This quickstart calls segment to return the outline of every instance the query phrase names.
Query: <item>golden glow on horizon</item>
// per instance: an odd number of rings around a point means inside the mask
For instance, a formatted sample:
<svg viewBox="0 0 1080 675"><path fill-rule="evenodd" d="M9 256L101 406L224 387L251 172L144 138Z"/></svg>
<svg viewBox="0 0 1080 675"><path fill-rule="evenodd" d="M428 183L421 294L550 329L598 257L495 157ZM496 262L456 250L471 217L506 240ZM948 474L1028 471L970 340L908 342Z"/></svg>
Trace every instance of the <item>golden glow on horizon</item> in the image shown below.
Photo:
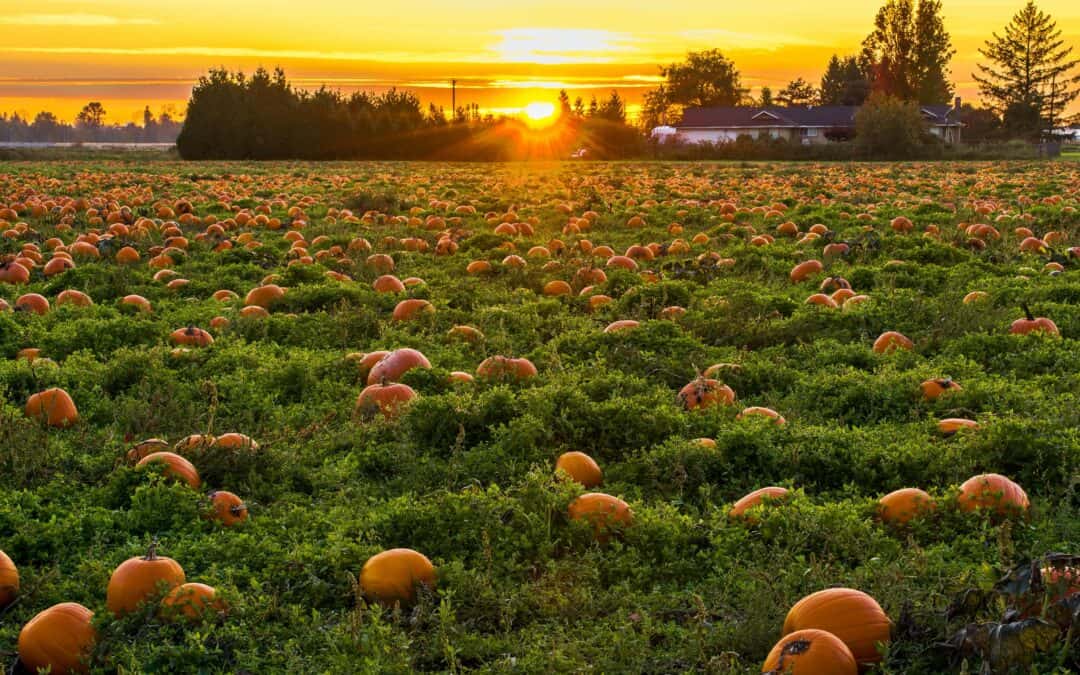
<svg viewBox="0 0 1080 675"><path fill-rule="evenodd" d="M147 3L142 0L39 0L31 6L14 0L0 0L0 112L18 111L30 115L46 108L69 120L88 101L101 100L113 122L126 122L138 117L145 103L155 110L170 103L182 112L191 84L210 67L221 66L250 73L256 67L281 65L298 86L313 89L324 83L348 91L396 86L415 90L423 101L450 107L449 80L458 79L458 102L477 103L484 111L521 110L531 103L554 101L557 90L565 87L573 97L604 99L613 87L636 109L644 91L657 85L660 65L679 59L688 50L716 47L735 60L745 85L755 93L765 84L776 91L796 76L817 83L831 53L856 54L882 0L834 0L826 4L790 0L729 6L703 0L671 0L666 3L627 3L623 0L523 0L513 3L492 3L486 0L404 0L387 4L333 0L308 0L300 11L282 0L188 0L184 3ZM952 62L952 78L965 101L978 98L972 78L981 43L1004 26L1026 0L944 0L944 15L958 53ZM1080 4L1072 0L1039 0L1039 7L1055 17L1068 43L1080 50Z"/></svg>
<svg viewBox="0 0 1080 675"><path fill-rule="evenodd" d="M525 116L530 123L534 126L552 121L555 115L555 108L554 104L546 102L532 102L525 106L524 111Z"/></svg>

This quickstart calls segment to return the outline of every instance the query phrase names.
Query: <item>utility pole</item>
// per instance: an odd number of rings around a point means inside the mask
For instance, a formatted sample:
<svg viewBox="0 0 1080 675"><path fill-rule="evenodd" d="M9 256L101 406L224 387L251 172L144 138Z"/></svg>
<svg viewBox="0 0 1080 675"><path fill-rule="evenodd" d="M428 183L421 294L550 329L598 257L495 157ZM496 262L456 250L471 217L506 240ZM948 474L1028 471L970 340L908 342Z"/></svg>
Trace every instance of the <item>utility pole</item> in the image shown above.
<svg viewBox="0 0 1080 675"><path fill-rule="evenodd" d="M452 88L452 119L456 120L457 116L456 95L456 79L451 80Z"/></svg>

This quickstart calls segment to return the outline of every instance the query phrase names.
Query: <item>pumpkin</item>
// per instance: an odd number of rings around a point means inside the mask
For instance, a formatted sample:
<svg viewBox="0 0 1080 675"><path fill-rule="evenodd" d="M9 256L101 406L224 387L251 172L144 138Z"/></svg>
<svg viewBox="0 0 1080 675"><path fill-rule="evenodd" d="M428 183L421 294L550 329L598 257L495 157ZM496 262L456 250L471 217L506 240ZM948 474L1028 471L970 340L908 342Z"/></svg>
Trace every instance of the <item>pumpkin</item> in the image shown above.
<svg viewBox="0 0 1080 675"><path fill-rule="evenodd" d="M422 585L433 590L436 585L436 571L430 560L422 554L414 550L405 548L398 548L381 552L368 559L361 570L360 579L360 587L365 597L386 606L391 606L398 602L403 605L415 603L417 595L416 585Z"/></svg>
<svg viewBox="0 0 1080 675"><path fill-rule="evenodd" d="M736 420L754 416L765 417L773 420L778 425L786 424L785 418L771 408L763 407L754 406L746 408L736 416Z"/></svg>
<svg viewBox="0 0 1080 675"><path fill-rule="evenodd" d="M167 441L159 438L151 438L138 443L128 450L126 457L128 461L136 463L148 455L157 452L168 451L170 446Z"/></svg>
<svg viewBox="0 0 1080 675"><path fill-rule="evenodd" d="M221 613L225 612L227 608L223 600L217 597L216 589L206 584L189 582L174 587L162 600L163 613L167 617L183 616L187 620L195 620L200 619L209 608Z"/></svg>
<svg viewBox="0 0 1080 675"><path fill-rule="evenodd" d="M170 338L173 343L179 345L204 347L213 344L214 340L213 336L208 332L200 328L193 326L188 326L185 328L181 328L174 331L170 334Z"/></svg>
<svg viewBox="0 0 1080 675"><path fill-rule="evenodd" d="M1029 500L1024 490L1016 483L1004 476L997 474L982 474L969 479L961 485L958 500L959 508L965 512L988 509L999 515L1005 515L1012 511L1026 512L1029 507Z"/></svg>
<svg viewBox="0 0 1080 675"><path fill-rule="evenodd" d="M30 274L29 269L18 263L13 260L9 260L0 262L0 283L17 284L25 284L29 282L30 278Z"/></svg>
<svg viewBox="0 0 1080 675"><path fill-rule="evenodd" d="M976 421L962 418L949 418L941 420L938 424L938 428L940 432L946 435L951 435L956 433L962 429L978 430L980 426Z"/></svg>
<svg viewBox="0 0 1080 675"><path fill-rule="evenodd" d="M19 311L32 313L38 315L45 315L50 309L50 302L43 296L36 293L28 293L17 298L15 302L15 310Z"/></svg>
<svg viewBox="0 0 1080 675"><path fill-rule="evenodd" d="M250 437L244 434L233 432L223 434L212 439L210 443L210 447L220 449L235 451L257 451L260 445Z"/></svg>
<svg viewBox="0 0 1080 675"><path fill-rule="evenodd" d="M634 328L641 326L639 321L633 320L618 320L610 324L604 329L603 333L612 333Z"/></svg>
<svg viewBox="0 0 1080 675"><path fill-rule="evenodd" d="M885 354L897 350L911 350L914 346L913 342L905 336L895 331L887 331L879 336L875 341L873 345L873 351L878 354Z"/></svg>
<svg viewBox="0 0 1080 675"><path fill-rule="evenodd" d="M93 612L78 603L67 602L55 605L39 613L23 626L18 638L18 653L20 662L32 672L47 670L54 675L62 675L68 673L86 673L89 669L90 655L98 636L92 625Z"/></svg>
<svg viewBox="0 0 1080 675"><path fill-rule="evenodd" d="M762 673L768 675L856 675L859 669L854 656L845 643L833 634L823 630L808 629L793 632L781 638L770 651L762 667Z"/></svg>
<svg viewBox="0 0 1080 675"><path fill-rule="evenodd" d="M935 509L936 505L932 497L924 491L917 488L904 488L892 492L879 499L879 515L884 522L901 525L909 522L915 518Z"/></svg>
<svg viewBox="0 0 1080 675"><path fill-rule="evenodd" d="M16 359L24 359L32 363L37 359L41 357L41 348L23 348L18 351L16 355Z"/></svg>
<svg viewBox="0 0 1080 675"><path fill-rule="evenodd" d="M128 307L132 307L141 312L150 313L152 310L151 303L143 296L133 294L125 296L120 300L120 305Z"/></svg>
<svg viewBox="0 0 1080 675"><path fill-rule="evenodd" d="M791 497L790 491L782 487L771 486L758 489L737 500L729 512L729 517L733 519L743 519L752 524L756 523L758 519L747 513L758 506L767 505L773 502L785 501Z"/></svg>
<svg viewBox="0 0 1080 675"><path fill-rule="evenodd" d="M596 462L587 454L576 451L563 453L556 461L556 472L563 472L571 479L589 490L601 484L602 480L602 471Z"/></svg>
<svg viewBox="0 0 1080 675"><path fill-rule="evenodd" d="M275 284L268 284L257 287L248 292L243 303L248 306L257 306L268 310L285 295L285 289Z"/></svg>
<svg viewBox="0 0 1080 675"><path fill-rule="evenodd" d="M78 307L82 307L91 306L93 303L90 297L86 294L77 290L69 289L61 292L57 297L56 302L56 306L71 305Z"/></svg>
<svg viewBox="0 0 1080 675"><path fill-rule="evenodd" d="M411 348L402 348L390 352L373 366L368 374L366 382L370 385L389 382L397 382L405 373L414 368L421 368L430 369L431 365L427 358L419 351Z"/></svg>
<svg viewBox="0 0 1080 675"><path fill-rule="evenodd" d="M1052 335L1059 335L1059 331L1056 325L1051 319L1044 317L1034 317L1030 310L1024 305L1025 318L1018 319L1012 323L1009 332L1013 334L1025 335L1033 333L1042 332Z"/></svg>
<svg viewBox="0 0 1080 675"><path fill-rule="evenodd" d="M938 399L940 396L962 390L961 386L949 378L941 378L927 380L921 383L920 388L924 398L931 401Z"/></svg>
<svg viewBox="0 0 1080 675"><path fill-rule="evenodd" d="M181 566L173 559L157 555L157 542L150 545L146 556L130 558L117 567L111 575L107 588L106 605L110 612L119 617L134 611L143 603L157 596L163 588L171 589L186 582L185 574Z"/></svg>
<svg viewBox="0 0 1080 675"><path fill-rule="evenodd" d="M477 378L488 381L519 381L537 376L537 369L531 361L525 358L514 358L502 356L492 356L481 362L477 369Z"/></svg>
<svg viewBox="0 0 1080 675"><path fill-rule="evenodd" d="M810 594L799 601L790 609L783 626L782 634L786 636L801 630L814 629L826 631L836 636L849 648L858 664L874 664L881 660L876 644L890 642L891 622L878 603L866 593L851 588L831 588Z"/></svg>
<svg viewBox="0 0 1080 675"><path fill-rule="evenodd" d="M476 380L472 374L462 371L451 371L448 376L448 381L452 384L465 384L472 383Z"/></svg>
<svg viewBox="0 0 1080 675"><path fill-rule="evenodd" d="M795 266L791 271L789 276L792 282L797 283L804 281L817 274L821 273L824 269L822 263L817 260L807 260Z"/></svg>
<svg viewBox="0 0 1080 675"><path fill-rule="evenodd" d="M822 293L831 294L838 290L851 290L852 288L851 284L845 278L837 276L827 277L820 285L819 289Z"/></svg>
<svg viewBox="0 0 1080 675"><path fill-rule="evenodd" d="M18 594L19 588L19 574L16 566L9 556L0 549L0 611L8 606L14 601Z"/></svg>
<svg viewBox="0 0 1080 675"><path fill-rule="evenodd" d="M248 518L248 506L235 494L224 490L212 491L208 496L213 509L213 518L219 521L227 528L243 522Z"/></svg>
<svg viewBox="0 0 1080 675"><path fill-rule="evenodd" d="M372 287L376 292L385 293L400 293L406 290L405 284L400 281L396 276L388 274L380 276L372 283Z"/></svg>
<svg viewBox="0 0 1080 675"><path fill-rule="evenodd" d="M413 298L401 301L395 307L391 318L395 321L406 321L415 319L424 315L435 314L435 308L431 303L426 300Z"/></svg>
<svg viewBox="0 0 1080 675"><path fill-rule="evenodd" d="M566 281L558 280L547 282L543 288L543 294L549 296L569 295L573 292L571 286Z"/></svg>
<svg viewBox="0 0 1080 675"><path fill-rule="evenodd" d="M173 451L179 454L183 454L203 450L211 446L215 439L213 435L192 434L178 441L173 447Z"/></svg>
<svg viewBox="0 0 1080 675"><path fill-rule="evenodd" d="M839 307L838 303L831 296L821 293L810 295L806 300L806 304L812 304L834 309Z"/></svg>
<svg viewBox="0 0 1080 675"><path fill-rule="evenodd" d="M362 390L356 402L356 413L366 420L373 418L377 413L381 413L385 419L394 419L406 404L417 397L417 393L410 387L404 384L397 383L379 384L370 384Z"/></svg>
<svg viewBox="0 0 1080 675"><path fill-rule="evenodd" d="M25 409L25 414L42 422L52 427L66 427L76 423L79 418L78 412L72 399L67 392L59 388L52 388L33 395L28 399Z"/></svg>
<svg viewBox="0 0 1080 675"><path fill-rule="evenodd" d="M568 514L571 520L584 520L592 525L596 537L601 541L605 540L611 530L631 525L633 521L633 515L629 506L621 499L602 493L587 493L576 498L568 505Z"/></svg>
<svg viewBox="0 0 1080 675"><path fill-rule="evenodd" d="M717 380L700 376L680 389L677 398L678 404L687 410L705 409L717 405L733 405L735 400L735 393L731 388Z"/></svg>
<svg viewBox="0 0 1080 675"><path fill-rule="evenodd" d="M474 327L466 325L456 325L448 331L448 336L460 338L468 342L478 342L484 339L484 334L478 329Z"/></svg>
<svg viewBox="0 0 1080 675"><path fill-rule="evenodd" d="M188 484L192 489L198 489L201 485L201 479L193 464L185 458L175 453L166 451L149 453L137 462L136 467L141 468L153 465L162 465L164 475Z"/></svg>

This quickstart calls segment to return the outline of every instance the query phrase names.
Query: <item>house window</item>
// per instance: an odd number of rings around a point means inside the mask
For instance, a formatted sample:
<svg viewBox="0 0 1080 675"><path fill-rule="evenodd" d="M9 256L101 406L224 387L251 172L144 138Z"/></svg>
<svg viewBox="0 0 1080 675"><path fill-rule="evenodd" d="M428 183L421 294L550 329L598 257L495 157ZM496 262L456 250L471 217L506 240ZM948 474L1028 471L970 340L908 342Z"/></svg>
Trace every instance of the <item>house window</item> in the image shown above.
<svg viewBox="0 0 1080 675"><path fill-rule="evenodd" d="M800 136L806 138L811 138L819 136L819 130L816 128L800 128Z"/></svg>

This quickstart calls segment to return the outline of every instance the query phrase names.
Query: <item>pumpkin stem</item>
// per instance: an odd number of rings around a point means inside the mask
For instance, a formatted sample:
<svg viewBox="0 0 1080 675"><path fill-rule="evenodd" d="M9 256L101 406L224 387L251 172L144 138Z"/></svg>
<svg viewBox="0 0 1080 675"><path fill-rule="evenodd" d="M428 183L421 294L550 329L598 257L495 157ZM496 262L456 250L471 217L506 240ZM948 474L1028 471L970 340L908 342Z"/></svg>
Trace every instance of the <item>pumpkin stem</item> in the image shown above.
<svg viewBox="0 0 1080 675"><path fill-rule="evenodd" d="M230 513L235 516L238 516L247 510L246 504L242 503L241 504L232 506L230 509Z"/></svg>
<svg viewBox="0 0 1080 675"><path fill-rule="evenodd" d="M152 541L148 548L148 552L144 558L144 560L151 561L158 559L157 552L157 548L159 544L156 538L152 540Z"/></svg>
<svg viewBox="0 0 1080 675"><path fill-rule="evenodd" d="M1021 303L1021 307L1025 313L1026 317L1028 321L1033 321L1035 317L1033 315L1028 306L1026 302L1025 303Z"/></svg>

